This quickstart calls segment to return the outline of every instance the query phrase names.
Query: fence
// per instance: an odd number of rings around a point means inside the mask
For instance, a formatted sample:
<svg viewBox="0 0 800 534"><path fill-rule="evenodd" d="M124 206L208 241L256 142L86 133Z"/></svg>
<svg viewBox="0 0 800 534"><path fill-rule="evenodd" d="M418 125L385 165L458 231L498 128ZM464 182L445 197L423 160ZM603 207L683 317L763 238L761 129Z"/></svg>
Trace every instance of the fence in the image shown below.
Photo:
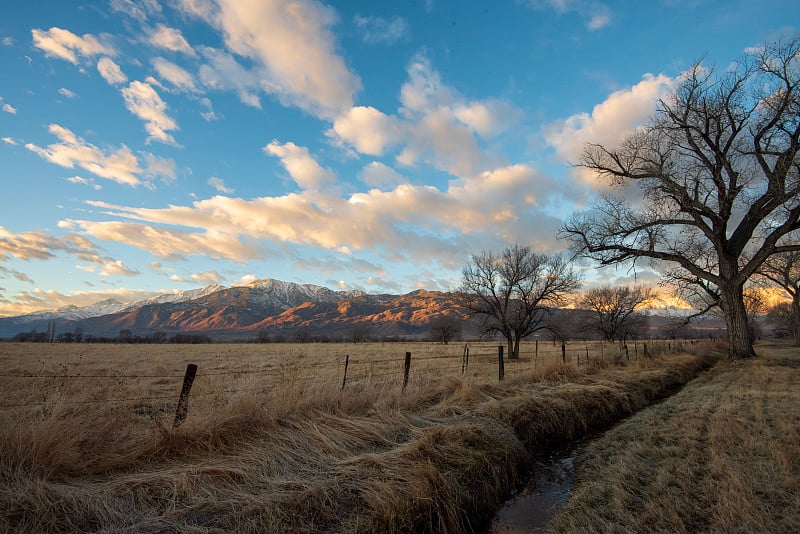
<svg viewBox="0 0 800 534"><path fill-rule="evenodd" d="M581 366L594 361L624 361L680 351L701 341L638 341L625 345L597 342L580 342L552 343L539 340L522 344L518 359L509 359L504 346L490 343L466 344L456 350L453 346L444 354L426 355L423 349L419 355L407 350L403 356L401 349L415 347L397 347L397 356L372 357L359 347L353 344L351 352L330 361L302 362L302 358L270 362L258 368L231 368L231 362L214 359L201 365L190 363L184 373L91 373L69 372L57 373L22 371L0 373L0 377L10 388L28 392L24 402L0 402L0 409L43 407L57 402L76 405L127 403L152 404L175 407L174 426L181 424L188 414L190 399L267 390L288 382L337 390L346 395L350 391L372 387L399 387L403 393L410 385L421 387L449 376L488 382L535 376L538 371L566 364ZM84 399L47 397L54 384L71 385L75 395L96 390L93 398ZM130 382L142 382L151 392L147 395L125 395L123 386ZM104 387L96 388L86 382L106 382ZM35 396L41 393L44 398L39 402ZM201 391L192 391L196 383Z"/></svg>

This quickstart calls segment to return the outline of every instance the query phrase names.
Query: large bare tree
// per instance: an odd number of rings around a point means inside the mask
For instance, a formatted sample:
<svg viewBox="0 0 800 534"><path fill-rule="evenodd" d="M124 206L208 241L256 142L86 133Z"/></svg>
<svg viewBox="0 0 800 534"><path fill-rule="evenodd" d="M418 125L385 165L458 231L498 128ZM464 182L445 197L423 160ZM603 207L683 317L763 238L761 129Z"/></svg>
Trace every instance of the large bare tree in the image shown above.
<svg viewBox="0 0 800 534"><path fill-rule="evenodd" d="M545 323L550 307L560 305L567 295L579 288L579 278L569 263L559 255L536 254L529 247L513 245L498 253L487 251L472 256L471 261L463 268L461 290L463 305L471 315L477 316L485 334L499 333L506 339L509 359L518 359L521 340L545 327Z"/></svg>
<svg viewBox="0 0 800 534"><path fill-rule="evenodd" d="M662 101L650 124L631 136L617 149L593 143L585 146L580 165L613 182L639 188L642 204L632 205L620 196L607 195L587 210L573 214L561 231L581 254L607 265L647 258L677 282L695 287L706 299L708 308L719 306L727 322L730 359L755 357L743 294L747 282L772 254L800 250L800 244L786 240L800 228L800 75L800 36L792 40L769 43L723 72L699 63L683 75L672 95Z"/></svg>
<svg viewBox="0 0 800 534"><path fill-rule="evenodd" d="M638 308L651 297L652 290L638 286L618 286L604 285L584 292L578 304L583 308L591 311L592 317L591 326L597 331L601 333L606 341L623 341L643 325L643 318L636 313Z"/></svg>
<svg viewBox="0 0 800 534"><path fill-rule="evenodd" d="M759 268L759 274L785 291L791 298L789 305L789 329L793 336L794 346L800 347L800 252L793 251L772 256Z"/></svg>

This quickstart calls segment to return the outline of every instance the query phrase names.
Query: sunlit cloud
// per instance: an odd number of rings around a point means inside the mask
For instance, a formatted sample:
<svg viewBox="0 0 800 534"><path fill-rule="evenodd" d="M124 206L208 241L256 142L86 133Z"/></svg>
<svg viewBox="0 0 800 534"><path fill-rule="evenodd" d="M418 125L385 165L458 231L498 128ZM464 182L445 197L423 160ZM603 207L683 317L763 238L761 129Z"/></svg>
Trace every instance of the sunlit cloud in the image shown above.
<svg viewBox="0 0 800 534"><path fill-rule="evenodd" d="M150 31L147 37L149 44L169 51L185 53L191 56L196 56L195 52L181 32L177 29L166 26L162 24L158 24L155 28Z"/></svg>
<svg viewBox="0 0 800 534"><path fill-rule="evenodd" d="M278 157L286 170L301 189L317 190L336 181L336 177L332 170L323 168L309 153L307 148L298 146L291 142L280 144L276 139L262 148L266 153Z"/></svg>
<svg viewBox="0 0 800 534"><path fill-rule="evenodd" d="M380 162L374 161L364 167L358 176L361 181L372 187L384 189L385 188L392 188L401 184L408 183L408 179L395 170Z"/></svg>
<svg viewBox="0 0 800 534"><path fill-rule="evenodd" d="M11 114L15 114L17 113L17 109L11 105L7 103L3 103L2 110L7 113Z"/></svg>
<svg viewBox="0 0 800 534"><path fill-rule="evenodd" d="M18 144L16 140L10 137L2 137L0 140L1 140L5 143L11 145L16 145Z"/></svg>
<svg viewBox="0 0 800 534"><path fill-rule="evenodd" d="M54 57L62 59L77 65L80 57L87 58L98 55L114 56L116 52L112 47L102 43L94 36L90 34L79 36L67 30L55 27L45 31L38 29L31 30L34 46L42 50L47 57Z"/></svg>
<svg viewBox="0 0 800 534"><path fill-rule="evenodd" d="M337 15L333 9L317 2L306 0L293 1L275 0L247 3L234 0L218 0L214 3L182 0L180 5L185 12L200 17L223 34L226 47L233 53L250 61L255 65L259 89L280 99L284 104L298 107L316 116L333 117L352 107L354 96L361 86L360 80L335 51L335 38L331 28L337 21ZM210 82L213 77L208 71L200 76ZM216 80L218 86L232 83ZM253 94L251 89L243 94L240 89L240 98L245 94Z"/></svg>
<svg viewBox="0 0 800 534"><path fill-rule="evenodd" d="M159 294L164 291L148 291L123 288L83 291L65 293L54 290L45 290L37 288L31 291L20 291L6 301L0 310L0 316L8 316L19 315L44 310L54 310L70 306L84 307L92 305L111 299L118 301L124 304L141 301Z"/></svg>
<svg viewBox="0 0 800 534"><path fill-rule="evenodd" d="M111 0L110 4L113 10L133 18L141 22L145 22L151 16L160 14L162 10L159 0Z"/></svg>
<svg viewBox="0 0 800 534"><path fill-rule="evenodd" d="M80 167L102 178L109 179L124 184L134 186L138 185L141 181L135 176L141 172L136 158L125 145L107 153L76 135L71 131L57 124L51 124L48 128L49 132L57 137L61 141L43 148L30 143L25 145L27 149L52 163L68 168Z"/></svg>
<svg viewBox="0 0 800 534"><path fill-rule="evenodd" d="M353 21L361 36L364 42L372 44L393 44L409 34L409 24L403 17L395 16L390 19L376 16L363 16L356 14L353 19Z"/></svg>
<svg viewBox="0 0 800 534"><path fill-rule="evenodd" d="M118 85L126 83L128 79L126 75L122 71L118 64L108 57L102 57L97 64L98 71L108 84L113 85Z"/></svg>
<svg viewBox="0 0 800 534"><path fill-rule="evenodd" d="M70 90L62 87L58 90L59 94L67 98L76 98L77 94Z"/></svg>
<svg viewBox="0 0 800 534"><path fill-rule="evenodd" d="M89 186L96 190L101 190L102 186L98 184L94 183L94 180L87 179L77 175L70 177L66 178L67 182L75 184L80 184Z"/></svg>
<svg viewBox="0 0 800 534"><path fill-rule="evenodd" d="M177 144L172 135L166 132L178 129L177 123L166 113L167 105L150 84L138 81L133 81L125 88L121 92L129 111L145 122L145 129L148 134L147 142L154 141L172 145Z"/></svg>
<svg viewBox="0 0 800 534"><path fill-rule="evenodd" d="M198 90L194 77L188 72L179 66L161 57L151 59L151 61L158 75L161 79L166 81L173 86L175 90L185 92L198 92Z"/></svg>
<svg viewBox="0 0 800 534"><path fill-rule="evenodd" d="M234 189L226 186L223 180L217 177L212 177L208 179L207 183L219 192L227 194L231 194L235 192Z"/></svg>

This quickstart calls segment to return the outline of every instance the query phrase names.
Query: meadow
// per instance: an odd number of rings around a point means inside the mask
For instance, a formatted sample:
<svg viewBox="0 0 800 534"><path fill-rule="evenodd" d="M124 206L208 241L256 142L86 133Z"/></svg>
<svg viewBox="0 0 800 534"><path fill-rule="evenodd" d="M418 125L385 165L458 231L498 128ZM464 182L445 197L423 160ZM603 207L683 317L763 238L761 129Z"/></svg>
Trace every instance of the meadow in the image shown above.
<svg viewBox="0 0 800 534"><path fill-rule="evenodd" d="M0 482L0 531L234 531L249 532L480 531L520 478L535 450L602 428L680 387L714 360L715 345L651 343L647 359L641 344L625 353L616 345L568 342L565 363L559 345L527 343L518 361L505 362L505 380L498 379L497 343L470 344L469 365L463 370L463 345L413 344L116 345L0 343ZM198 365L185 422L173 428L174 412L185 368L189 361ZM404 353L412 353L408 385L403 389ZM348 364L347 381L343 388L345 360Z"/></svg>
<svg viewBox="0 0 800 534"><path fill-rule="evenodd" d="M738 532L759 533L800 532L800 349L772 342L757 345L758 359L738 362L723 361L674 396L633 416L590 444L579 458L576 470L577 482L569 502L552 526L554 532L706 532L719 533Z"/></svg>

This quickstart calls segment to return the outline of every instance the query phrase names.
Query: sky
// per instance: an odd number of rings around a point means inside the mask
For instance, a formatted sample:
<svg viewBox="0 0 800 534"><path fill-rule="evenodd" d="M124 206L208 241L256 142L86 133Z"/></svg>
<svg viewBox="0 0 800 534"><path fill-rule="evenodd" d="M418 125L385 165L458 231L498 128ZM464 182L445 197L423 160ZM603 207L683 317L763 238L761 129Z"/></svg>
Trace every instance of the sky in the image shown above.
<svg viewBox="0 0 800 534"><path fill-rule="evenodd" d="M547 254L566 251L557 229L572 212L585 206L608 187L574 166L585 142L618 143L649 119L683 72L697 60L724 69L764 42L798 32L800 5L795 1L668 0L607 2L580 0L321 2L310 0L114 0L98 2L32 0L4 3L0 28L0 317L71 305L85 306L110 297L125 301L212 284L239 285L266 278L378 293L455 289L469 255L518 243ZM627 283L633 276L627 268L599 272L584 264L586 282ZM656 282L657 274L640 267L636 280Z"/></svg>

